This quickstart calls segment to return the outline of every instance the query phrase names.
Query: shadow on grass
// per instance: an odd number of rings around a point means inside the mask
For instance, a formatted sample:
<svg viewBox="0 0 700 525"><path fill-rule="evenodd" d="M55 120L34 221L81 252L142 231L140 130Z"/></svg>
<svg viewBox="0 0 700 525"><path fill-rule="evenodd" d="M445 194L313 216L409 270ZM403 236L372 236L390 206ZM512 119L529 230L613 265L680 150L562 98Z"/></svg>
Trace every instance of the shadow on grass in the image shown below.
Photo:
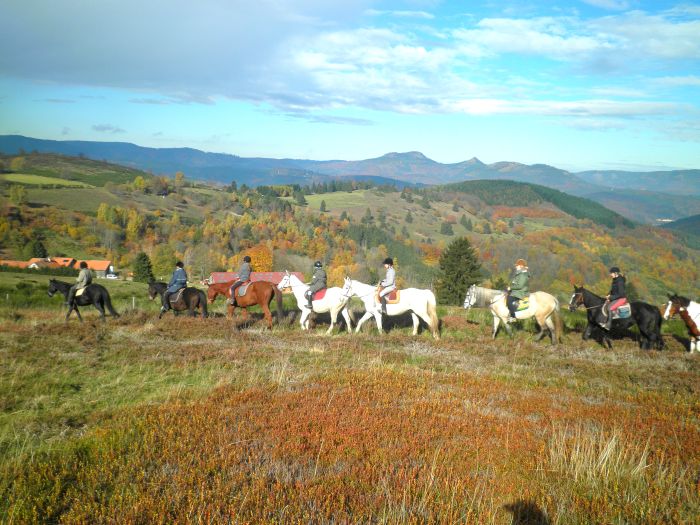
<svg viewBox="0 0 700 525"><path fill-rule="evenodd" d="M544 512L533 502L524 500L519 500L514 503L504 505L504 509L505 509L512 514L511 525L550 525L551 522Z"/></svg>

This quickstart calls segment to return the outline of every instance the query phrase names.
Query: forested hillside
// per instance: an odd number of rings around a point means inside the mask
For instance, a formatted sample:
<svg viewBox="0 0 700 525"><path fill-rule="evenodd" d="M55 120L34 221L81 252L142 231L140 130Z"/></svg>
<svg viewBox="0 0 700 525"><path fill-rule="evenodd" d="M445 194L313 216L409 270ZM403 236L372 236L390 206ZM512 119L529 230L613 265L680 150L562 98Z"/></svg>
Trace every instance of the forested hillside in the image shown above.
<svg viewBox="0 0 700 525"><path fill-rule="evenodd" d="M370 183L319 184L308 187L281 185L253 189L243 186L216 187L188 180L182 172L174 178L160 177L107 164L67 157L55 158L30 155L6 159L7 172L0 179L3 198L0 220L0 258L27 259L31 239L39 238L50 255L111 259L119 270L130 271L136 254L143 251L150 255L157 276L168 277L177 258L184 260L192 278L206 278L213 271L237 268L244 253L252 256L257 270L286 269L309 272L316 258L327 263L331 285L339 285L345 274L374 283L382 273L381 262L388 254L396 259L400 285L432 286L440 254L452 240L465 235L476 249L483 266L486 284L503 287L514 260L524 256L531 266L533 288L568 296L573 282L586 284L601 293L608 291L607 268L614 263L626 270L634 294L647 300L662 301L668 289L695 295L699 280L698 251L680 241L674 232L647 226L636 226L594 203L542 187L502 181L479 182L424 188L373 187ZM21 174L41 168L41 177L82 182L82 188L7 179L21 163Z"/></svg>

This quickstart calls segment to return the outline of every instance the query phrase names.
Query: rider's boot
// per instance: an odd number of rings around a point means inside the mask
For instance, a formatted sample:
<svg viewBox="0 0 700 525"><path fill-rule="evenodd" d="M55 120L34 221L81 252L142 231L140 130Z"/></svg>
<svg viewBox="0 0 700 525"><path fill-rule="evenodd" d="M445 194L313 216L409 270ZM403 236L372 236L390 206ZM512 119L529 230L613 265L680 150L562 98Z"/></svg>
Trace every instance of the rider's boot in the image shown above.
<svg viewBox="0 0 700 525"><path fill-rule="evenodd" d="M382 307L382 314L387 315L387 301L386 296L384 296L379 299L381 299Z"/></svg>

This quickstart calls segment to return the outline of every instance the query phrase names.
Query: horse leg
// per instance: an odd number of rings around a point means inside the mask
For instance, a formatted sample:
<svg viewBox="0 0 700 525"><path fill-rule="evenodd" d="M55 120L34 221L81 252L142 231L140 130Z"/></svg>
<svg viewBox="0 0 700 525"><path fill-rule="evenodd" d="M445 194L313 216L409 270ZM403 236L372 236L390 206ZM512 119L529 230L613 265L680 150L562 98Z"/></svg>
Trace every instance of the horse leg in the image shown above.
<svg viewBox="0 0 700 525"><path fill-rule="evenodd" d="M355 333L359 333L361 328L365 321L372 317L373 313L368 310L365 313L358 322L357 326L356 327Z"/></svg>
<svg viewBox="0 0 700 525"><path fill-rule="evenodd" d="M330 317L331 321L330 325L326 332L326 335L331 335L334 326L337 321L337 318L338 310L334 309L331 309L330 313Z"/></svg>
<svg viewBox="0 0 700 525"><path fill-rule="evenodd" d="M501 319L497 315L493 315L493 326L492 339L495 339L497 335L500 325Z"/></svg>
<svg viewBox="0 0 700 525"><path fill-rule="evenodd" d="M593 331L593 327L589 322L584 330L583 334L582 335L582 339L585 341L589 339Z"/></svg>
<svg viewBox="0 0 700 525"><path fill-rule="evenodd" d="M268 305L264 300L261 305L262 311L263 309L264 316L268 323L268 326L269 330L272 330L272 315Z"/></svg>
<svg viewBox="0 0 700 525"><path fill-rule="evenodd" d="M347 306L344 306L341 311L341 313L346 323L346 327L349 335L352 333L351 323L351 319L348 310Z"/></svg>
<svg viewBox="0 0 700 525"><path fill-rule="evenodd" d="M311 312L309 309L304 308L303 310L302 308L302 314L300 320L301 329L303 330L307 330L308 328L306 324L307 319L309 316Z"/></svg>
<svg viewBox="0 0 700 525"><path fill-rule="evenodd" d="M552 345L553 344L555 344L555 326L551 316L546 318L545 322L548 329Z"/></svg>
<svg viewBox="0 0 700 525"><path fill-rule="evenodd" d="M103 306L99 300L98 300L93 303L93 304L100 314L100 318L102 322L106 322L105 314L105 310Z"/></svg>
<svg viewBox="0 0 700 525"><path fill-rule="evenodd" d="M383 320L382 315L380 310L376 310L374 314L377 325L378 331L381 334L383 334Z"/></svg>
<svg viewBox="0 0 700 525"><path fill-rule="evenodd" d="M413 312L411 312L411 315L413 323L413 330L412 335L415 336L418 334L418 330L420 322L420 320L418 316Z"/></svg>

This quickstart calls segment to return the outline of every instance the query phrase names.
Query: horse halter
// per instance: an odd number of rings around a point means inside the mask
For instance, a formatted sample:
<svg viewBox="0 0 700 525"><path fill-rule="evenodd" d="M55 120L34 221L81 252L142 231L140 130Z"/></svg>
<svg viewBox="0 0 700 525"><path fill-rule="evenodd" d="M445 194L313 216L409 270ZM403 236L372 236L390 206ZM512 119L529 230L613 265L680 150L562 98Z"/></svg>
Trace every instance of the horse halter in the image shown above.
<svg viewBox="0 0 700 525"><path fill-rule="evenodd" d="M573 311L577 310L580 305L585 303L584 302L583 295L583 291L579 291L577 292L575 291L573 295L569 304L569 311ZM576 302L573 301L576 299Z"/></svg>

